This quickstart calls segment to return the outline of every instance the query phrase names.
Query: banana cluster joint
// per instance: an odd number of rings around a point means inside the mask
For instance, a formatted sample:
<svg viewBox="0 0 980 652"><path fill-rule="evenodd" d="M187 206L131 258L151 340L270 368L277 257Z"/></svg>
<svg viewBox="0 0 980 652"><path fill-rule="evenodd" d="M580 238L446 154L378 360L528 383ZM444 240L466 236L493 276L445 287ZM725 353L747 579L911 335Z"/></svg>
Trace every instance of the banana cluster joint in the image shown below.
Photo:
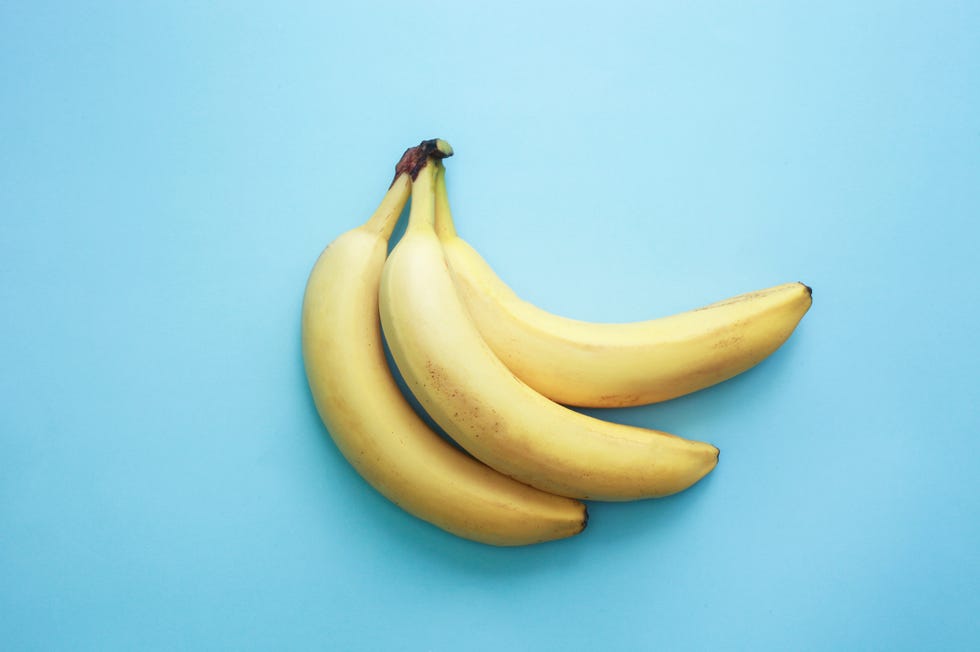
<svg viewBox="0 0 980 652"><path fill-rule="evenodd" d="M395 177L392 183L398 180L402 175L408 175L410 179L414 181L421 170L432 161L440 161L453 155L453 150L449 143L441 139L423 140L418 146L407 149L396 166Z"/></svg>

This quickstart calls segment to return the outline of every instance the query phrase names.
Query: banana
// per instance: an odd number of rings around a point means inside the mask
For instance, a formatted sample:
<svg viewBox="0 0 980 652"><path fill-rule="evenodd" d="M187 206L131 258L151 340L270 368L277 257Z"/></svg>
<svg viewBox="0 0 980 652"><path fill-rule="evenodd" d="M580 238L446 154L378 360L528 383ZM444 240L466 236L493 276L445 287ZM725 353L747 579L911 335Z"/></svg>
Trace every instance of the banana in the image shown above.
<svg viewBox="0 0 980 652"><path fill-rule="evenodd" d="M391 374L383 351L378 312L378 289L389 237L410 193L412 172L436 150L436 142L427 142L408 150L397 168L396 178L375 213L362 225L339 236L321 254L310 275L304 297L302 313L302 349L307 376L317 410L338 448L363 478L386 497L410 513L456 535L484 543L503 546L528 544L571 536L583 530L588 519L584 504L528 487L481 464L438 436L418 417L401 392Z"/></svg>
<svg viewBox="0 0 980 652"><path fill-rule="evenodd" d="M601 500L625 500L668 495L689 487L715 468L719 450L710 444L690 441L665 433L600 420L572 410L544 397L513 375L485 342L457 293L434 228L437 166L434 161L422 167L413 184L409 225L385 264L380 285L380 307L383 332L398 369L427 413L463 448L495 470L547 492L577 498Z"/></svg>
<svg viewBox="0 0 980 652"><path fill-rule="evenodd" d="M450 210L444 175L438 174L435 226L457 289L487 344L513 373L537 391L560 403L583 407L627 407L668 400L717 384L758 364L786 341L812 304L812 289L801 283L789 283L740 295L691 311L657 319L631 323L595 323L560 317L525 301L506 285L474 248L456 234Z"/></svg>

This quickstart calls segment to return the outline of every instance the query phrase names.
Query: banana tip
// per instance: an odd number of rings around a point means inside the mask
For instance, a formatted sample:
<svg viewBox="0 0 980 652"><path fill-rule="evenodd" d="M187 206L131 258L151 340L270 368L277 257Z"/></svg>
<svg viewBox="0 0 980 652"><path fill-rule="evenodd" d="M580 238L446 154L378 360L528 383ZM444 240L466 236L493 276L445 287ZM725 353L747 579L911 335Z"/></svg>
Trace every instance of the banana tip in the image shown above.
<svg viewBox="0 0 980 652"><path fill-rule="evenodd" d="M452 156L454 153L453 149L449 143L444 140L440 139L435 139L435 149L443 156L439 156L436 158L444 158Z"/></svg>
<svg viewBox="0 0 980 652"><path fill-rule="evenodd" d="M800 283L806 291L808 295L812 296L813 292L811 287L804 283L800 282Z"/></svg>

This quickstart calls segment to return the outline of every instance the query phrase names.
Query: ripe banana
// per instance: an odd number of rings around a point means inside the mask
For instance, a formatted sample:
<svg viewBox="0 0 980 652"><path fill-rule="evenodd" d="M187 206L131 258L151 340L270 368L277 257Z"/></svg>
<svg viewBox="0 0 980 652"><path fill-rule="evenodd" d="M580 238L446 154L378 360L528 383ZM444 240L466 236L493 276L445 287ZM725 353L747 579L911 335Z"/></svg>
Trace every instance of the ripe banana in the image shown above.
<svg viewBox="0 0 980 652"><path fill-rule="evenodd" d="M600 500L623 500L669 495L691 486L715 467L719 450L708 444L690 441L665 433L607 422L578 413L542 396L512 374L482 338L454 286L439 239L434 229L437 167L434 160L420 170L413 184L410 218L406 231L385 264L380 287L380 306L383 331L399 370L425 410L457 443L486 464L522 482L559 495Z"/></svg>
<svg viewBox="0 0 980 652"><path fill-rule="evenodd" d="M391 374L383 351L378 312L378 289L389 237L411 191L411 176L437 149L437 143L429 141L407 151L398 167L395 180L375 213L366 223L338 237L323 252L312 270L305 292L302 315L302 350L308 380L318 412L342 454L374 488L405 510L458 536L493 545L521 545L567 537L581 532L588 518L584 504L534 489L494 471L452 446L426 426L406 401Z"/></svg>
<svg viewBox="0 0 980 652"><path fill-rule="evenodd" d="M495 273L477 251L455 233L443 172L438 175L435 224L455 285L486 343L514 374L537 391L557 402L584 407L619 407L640 405L672 399L722 382L758 364L786 341L811 305L811 288L801 283L790 283L740 295L691 311L659 319L630 323L593 323L566 318L545 311L519 298Z"/></svg>

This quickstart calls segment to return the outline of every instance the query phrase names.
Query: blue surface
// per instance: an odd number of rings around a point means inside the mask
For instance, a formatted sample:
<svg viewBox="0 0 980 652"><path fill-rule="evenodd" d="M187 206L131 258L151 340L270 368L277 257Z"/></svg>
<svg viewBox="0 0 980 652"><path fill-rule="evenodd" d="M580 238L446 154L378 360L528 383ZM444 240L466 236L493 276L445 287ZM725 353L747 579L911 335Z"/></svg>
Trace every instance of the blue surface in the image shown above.
<svg viewBox="0 0 980 652"><path fill-rule="evenodd" d="M973 2L830 2L807 9L782 3L623 3L460 6L456 3L64 3L24 1L0 5L0 640L4 649L795 650L980 649L980 418L977 406L977 250L980 210L980 4ZM590 320L629 320L665 315L748 290L796 279L814 286L815 305L789 343L761 366L726 384L666 404L604 414L714 443L724 451L717 471L692 490L663 501L591 506L591 527L579 538L532 548L499 550L453 538L402 513L368 488L335 450L311 406L299 354L299 309L306 275L322 246L373 211L404 148L430 136L448 139L457 150L447 172L459 230L523 296L553 311Z"/></svg>

